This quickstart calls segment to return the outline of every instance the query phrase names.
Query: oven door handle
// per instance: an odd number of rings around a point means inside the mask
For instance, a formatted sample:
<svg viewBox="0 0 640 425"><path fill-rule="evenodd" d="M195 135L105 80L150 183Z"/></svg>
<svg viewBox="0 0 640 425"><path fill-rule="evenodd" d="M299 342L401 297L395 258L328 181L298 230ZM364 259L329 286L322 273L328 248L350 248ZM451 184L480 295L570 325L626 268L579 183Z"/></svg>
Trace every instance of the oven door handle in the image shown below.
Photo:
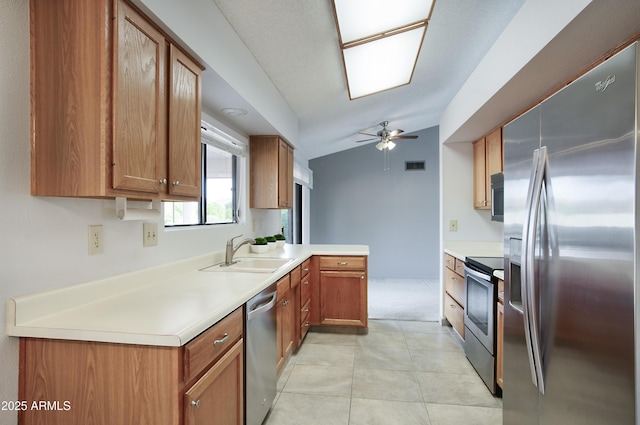
<svg viewBox="0 0 640 425"><path fill-rule="evenodd" d="M492 280L491 276L481 272L472 269L465 265L464 267L465 273L466 273L472 276L486 281L490 281Z"/></svg>

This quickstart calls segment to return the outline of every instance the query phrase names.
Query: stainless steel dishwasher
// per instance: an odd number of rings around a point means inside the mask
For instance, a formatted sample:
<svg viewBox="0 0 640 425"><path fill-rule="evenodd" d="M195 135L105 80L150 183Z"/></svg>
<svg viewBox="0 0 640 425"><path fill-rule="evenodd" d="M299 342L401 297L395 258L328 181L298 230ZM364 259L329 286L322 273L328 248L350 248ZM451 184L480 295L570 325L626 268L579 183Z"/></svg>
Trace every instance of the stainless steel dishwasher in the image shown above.
<svg viewBox="0 0 640 425"><path fill-rule="evenodd" d="M260 425L264 420L276 395L277 374L276 369L277 356L276 341L277 336L276 309L277 285L273 284L247 302L246 307L246 343L245 411L246 425Z"/></svg>

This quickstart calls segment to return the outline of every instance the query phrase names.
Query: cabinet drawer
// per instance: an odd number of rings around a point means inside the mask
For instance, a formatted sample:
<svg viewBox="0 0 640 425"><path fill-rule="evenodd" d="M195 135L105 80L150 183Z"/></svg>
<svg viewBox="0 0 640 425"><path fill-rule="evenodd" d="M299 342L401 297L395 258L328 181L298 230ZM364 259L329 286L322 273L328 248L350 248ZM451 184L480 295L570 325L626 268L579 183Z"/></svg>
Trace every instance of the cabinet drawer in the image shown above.
<svg viewBox="0 0 640 425"><path fill-rule="evenodd" d="M311 264L311 258L309 258L303 262L300 267L301 267L301 278L305 278L303 277L310 272Z"/></svg>
<svg viewBox="0 0 640 425"><path fill-rule="evenodd" d="M300 304L303 305L311 298L311 274L307 274L306 276L302 278L300 286Z"/></svg>
<svg viewBox="0 0 640 425"><path fill-rule="evenodd" d="M205 367L218 358L243 335L243 308L240 307L191 341L184 346L184 380L186 382L198 374Z"/></svg>
<svg viewBox="0 0 640 425"><path fill-rule="evenodd" d="M449 296L449 294L445 294L445 303L444 310L445 316L450 323L460 336L464 339L464 310L454 299Z"/></svg>
<svg viewBox="0 0 640 425"><path fill-rule="evenodd" d="M460 305L464 306L464 277L447 268L445 271L445 284L446 292L448 292Z"/></svg>
<svg viewBox="0 0 640 425"><path fill-rule="evenodd" d="M320 270L366 270L366 257L360 256L321 256L319 259L319 266Z"/></svg>
<svg viewBox="0 0 640 425"><path fill-rule="evenodd" d="M456 258L449 254L445 254L445 267L451 269L451 270L455 270L455 264Z"/></svg>
<svg viewBox="0 0 640 425"><path fill-rule="evenodd" d="M459 275L464 276L465 272L464 268L465 264L465 262L457 258L455 260L455 269L454 269Z"/></svg>
<svg viewBox="0 0 640 425"><path fill-rule="evenodd" d="M308 321L308 317L310 313L310 300L307 300L305 304L300 308L300 324L302 324L306 321Z"/></svg>

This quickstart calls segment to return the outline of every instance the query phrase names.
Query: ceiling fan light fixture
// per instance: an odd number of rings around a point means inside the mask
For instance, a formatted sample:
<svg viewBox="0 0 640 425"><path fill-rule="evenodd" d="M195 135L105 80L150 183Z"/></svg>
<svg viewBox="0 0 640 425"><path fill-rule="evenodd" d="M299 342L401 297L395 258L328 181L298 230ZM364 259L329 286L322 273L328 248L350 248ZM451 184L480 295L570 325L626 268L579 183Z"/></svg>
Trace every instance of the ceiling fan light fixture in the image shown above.
<svg viewBox="0 0 640 425"><path fill-rule="evenodd" d="M389 150L393 150L397 144L392 141L388 141L387 143L387 147Z"/></svg>
<svg viewBox="0 0 640 425"><path fill-rule="evenodd" d="M385 149L386 147L386 143L384 141L380 141L375 145L376 149L380 150L381 151Z"/></svg>

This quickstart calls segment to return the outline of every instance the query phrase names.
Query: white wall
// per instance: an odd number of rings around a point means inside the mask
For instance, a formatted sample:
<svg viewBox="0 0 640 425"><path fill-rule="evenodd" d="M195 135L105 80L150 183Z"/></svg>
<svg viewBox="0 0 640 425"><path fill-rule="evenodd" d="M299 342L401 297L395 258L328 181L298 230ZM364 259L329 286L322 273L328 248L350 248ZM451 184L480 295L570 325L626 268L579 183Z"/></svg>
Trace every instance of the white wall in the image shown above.
<svg viewBox="0 0 640 425"><path fill-rule="evenodd" d="M30 197L29 104L29 45L28 0L0 1L0 50L3 59L0 63L0 189L0 327L0 383L0 400L17 400L18 382L18 339L4 335L6 324L5 308L7 298L32 292L78 283L224 249L224 243L230 237L242 233L246 236L253 236L252 223L256 222L255 234L274 233L280 228L279 211L248 210L247 225L230 225L164 230L160 221L159 243L158 247L142 248L142 222L120 222L115 215L114 200L104 200ZM104 228L104 254L89 256L87 252L87 226L91 224L102 224ZM16 418L13 412L0 411L0 425L16 424Z"/></svg>
<svg viewBox="0 0 640 425"><path fill-rule="evenodd" d="M472 143L446 143L441 145L440 153L441 187L441 211L442 223L441 227L444 241L493 241L498 242L502 241L502 223L491 221L490 210L476 210L473 206L473 148ZM449 231L448 224L451 219L457 220L459 229L455 232Z"/></svg>

